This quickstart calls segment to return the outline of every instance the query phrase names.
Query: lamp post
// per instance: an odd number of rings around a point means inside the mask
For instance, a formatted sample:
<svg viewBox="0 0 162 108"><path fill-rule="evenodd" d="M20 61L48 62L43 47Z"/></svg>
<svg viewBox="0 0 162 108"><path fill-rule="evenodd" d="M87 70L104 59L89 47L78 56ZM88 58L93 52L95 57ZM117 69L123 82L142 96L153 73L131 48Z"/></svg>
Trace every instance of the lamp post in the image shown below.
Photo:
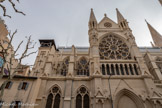
<svg viewBox="0 0 162 108"><path fill-rule="evenodd" d="M110 96L112 108L113 108L113 103L111 91L110 79L112 75L111 72L108 79L109 86Z"/></svg>

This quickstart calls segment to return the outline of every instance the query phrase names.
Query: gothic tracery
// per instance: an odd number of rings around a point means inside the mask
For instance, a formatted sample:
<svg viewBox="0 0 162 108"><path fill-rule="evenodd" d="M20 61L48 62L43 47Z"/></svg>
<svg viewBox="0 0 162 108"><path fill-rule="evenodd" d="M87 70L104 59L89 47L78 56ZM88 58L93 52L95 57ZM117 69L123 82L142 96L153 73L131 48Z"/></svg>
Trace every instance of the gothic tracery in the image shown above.
<svg viewBox="0 0 162 108"><path fill-rule="evenodd" d="M77 75L84 75L89 76L89 62L85 59L87 58L82 57L78 62L77 67Z"/></svg>
<svg viewBox="0 0 162 108"><path fill-rule="evenodd" d="M61 90L56 86L54 87L50 90L49 96L48 94L46 105L46 108L59 108L60 107L60 103L61 99L60 101L61 97Z"/></svg>
<svg viewBox="0 0 162 108"><path fill-rule="evenodd" d="M116 36L111 34L109 35L108 35L101 39L100 43L99 44L99 48L100 58L103 59L107 59L105 60L112 59L126 59L124 60L129 59L131 59L131 56L130 55L128 46L119 38Z"/></svg>
<svg viewBox="0 0 162 108"><path fill-rule="evenodd" d="M66 76L66 75L68 71L69 61L69 57L66 57L63 62L62 64L61 71L61 75Z"/></svg>
<svg viewBox="0 0 162 108"><path fill-rule="evenodd" d="M77 92L76 101L76 108L90 108L89 103L90 105L90 103L89 99L90 101L89 97L89 93L85 87L81 87Z"/></svg>

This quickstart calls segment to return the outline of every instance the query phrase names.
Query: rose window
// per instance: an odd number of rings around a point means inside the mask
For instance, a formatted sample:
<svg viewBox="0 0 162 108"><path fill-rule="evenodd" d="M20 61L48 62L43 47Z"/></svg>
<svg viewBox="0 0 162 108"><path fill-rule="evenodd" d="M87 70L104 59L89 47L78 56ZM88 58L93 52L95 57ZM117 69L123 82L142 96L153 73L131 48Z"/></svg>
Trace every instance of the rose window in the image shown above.
<svg viewBox="0 0 162 108"><path fill-rule="evenodd" d="M108 28L108 27L112 27L112 24L108 22L104 23L104 26Z"/></svg>
<svg viewBox="0 0 162 108"><path fill-rule="evenodd" d="M110 35L106 36L102 39L101 40L99 46L100 58L103 59L107 59L105 60L110 59L131 59L131 56L130 55L128 46L119 38L113 35Z"/></svg>

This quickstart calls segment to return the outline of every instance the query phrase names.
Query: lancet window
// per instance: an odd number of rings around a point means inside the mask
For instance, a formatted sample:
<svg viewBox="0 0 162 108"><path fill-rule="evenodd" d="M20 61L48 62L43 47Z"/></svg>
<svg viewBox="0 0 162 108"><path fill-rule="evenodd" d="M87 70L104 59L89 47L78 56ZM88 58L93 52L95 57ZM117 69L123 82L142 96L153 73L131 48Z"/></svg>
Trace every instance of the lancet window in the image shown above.
<svg viewBox="0 0 162 108"><path fill-rule="evenodd" d="M68 71L69 63L69 57L66 57L63 62L61 68L61 75L66 76Z"/></svg>
<svg viewBox="0 0 162 108"><path fill-rule="evenodd" d="M49 96L48 94L46 105L46 108L60 108L61 94L61 90L56 86L54 87L50 90Z"/></svg>
<svg viewBox="0 0 162 108"><path fill-rule="evenodd" d="M76 108L90 108L90 102L89 93L85 87L81 87L77 92L76 101Z"/></svg>
<svg viewBox="0 0 162 108"><path fill-rule="evenodd" d="M109 35L108 35L102 38L99 44L99 49L100 59L106 60L113 59L122 59L126 60L131 59L131 56L130 55L128 46L119 38L116 36L111 34Z"/></svg>
<svg viewBox="0 0 162 108"><path fill-rule="evenodd" d="M123 63L125 64L119 63L114 64L112 63L113 64L110 63L106 64L108 63L104 63L101 65L101 69L102 75L139 75L139 71L137 65L138 64L132 63L129 64L125 63L127 64Z"/></svg>
<svg viewBox="0 0 162 108"><path fill-rule="evenodd" d="M85 57L83 57L78 61L77 66L77 75L82 75L89 76L89 63Z"/></svg>

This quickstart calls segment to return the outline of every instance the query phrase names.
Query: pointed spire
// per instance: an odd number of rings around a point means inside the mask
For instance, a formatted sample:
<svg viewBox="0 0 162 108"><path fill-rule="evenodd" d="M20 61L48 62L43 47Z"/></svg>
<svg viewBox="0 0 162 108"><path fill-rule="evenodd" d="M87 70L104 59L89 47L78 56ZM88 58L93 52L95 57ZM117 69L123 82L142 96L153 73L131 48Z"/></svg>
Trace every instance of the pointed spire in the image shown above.
<svg viewBox="0 0 162 108"><path fill-rule="evenodd" d="M93 21L97 21L92 8L91 9L91 10L89 22Z"/></svg>
<svg viewBox="0 0 162 108"><path fill-rule="evenodd" d="M116 9L118 22L119 23L125 20L125 19L117 8Z"/></svg>
<svg viewBox="0 0 162 108"><path fill-rule="evenodd" d="M149 23L145 20L147 24L151 34L153 40L156 47L162 47L162 35L161 37L160 33L157 32Z"/></svg>
<svg viewBox="0 0 162 108"><path fill-rule="evenodd" d="M91 11L89 21L89 29L97 28L97 21L92 8L91 7Z"/></svg>
<svg viewBox="0 0 162 108"><path fill-rule="evenodd" d="M129 28L127 20L124 18L117 8L116 7L117 15L118 23L119 27L123 30L130 30L130 28Z"/></svg>

